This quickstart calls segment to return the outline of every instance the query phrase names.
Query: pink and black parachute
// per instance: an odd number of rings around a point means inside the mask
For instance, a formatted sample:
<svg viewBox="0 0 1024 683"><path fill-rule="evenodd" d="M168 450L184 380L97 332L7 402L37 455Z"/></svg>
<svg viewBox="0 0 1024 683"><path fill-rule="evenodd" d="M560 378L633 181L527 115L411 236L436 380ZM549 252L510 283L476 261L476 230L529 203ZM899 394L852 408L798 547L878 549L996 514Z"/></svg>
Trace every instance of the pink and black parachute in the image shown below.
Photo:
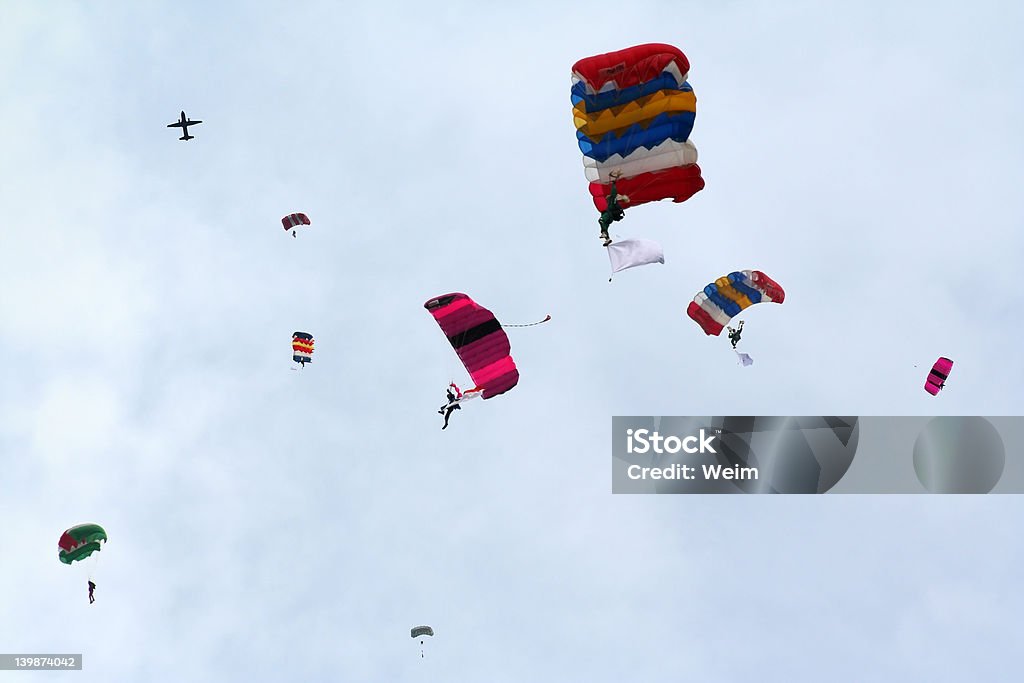
<svg viewBox="0 0 1024 683"><path fill-rule="evenodd" d="M282 218L282 223L285 231L291 230L300 225L311 225L310 219L303 213L294 213Z"/></svg>
<svg viewBox="0 0 1024 683"><path fill-rule="evenodd" d="M520 375L510 354L510 344L507 336L493 314L462 293L450 293L430 299L424 305L437 322L461 360L475 385L470 391L479 390L485 400L505 393L517 385Z"/></svg>
<svg viewBox="0 0 1024 683"><path fill-rule="evenodd" d="M945 357L940 357L935 363L928 376L924 387L927 392L933 396L937 395L944 385L953 365L953 361Z"/></svg>

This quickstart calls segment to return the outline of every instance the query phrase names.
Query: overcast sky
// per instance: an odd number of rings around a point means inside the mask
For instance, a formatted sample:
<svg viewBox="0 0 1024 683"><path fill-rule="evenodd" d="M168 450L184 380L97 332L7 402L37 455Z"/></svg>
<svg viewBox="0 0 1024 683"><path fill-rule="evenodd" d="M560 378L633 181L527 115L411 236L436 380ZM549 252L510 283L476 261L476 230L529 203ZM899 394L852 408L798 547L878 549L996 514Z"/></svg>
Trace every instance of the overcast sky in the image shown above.
<svg viewBox="0 0 1024 683"><path fill-rule="evenodd" d="M4 1L0 15L0 292L0 520L0 653L84 653L84 672L22 674L22 679L120 682L327 681L356 682L1003 681L1018 678L1022 502L1013 496L612 496L610 466L611 415L1014 415L1024 411L1021 296L1024 83L1023 6L1012 2L617 2L613 3L59 2ZM688 55L699 110L692 135L708 187L688 202L638 206L611 233L662 242L667 263L621 272L611 284L570 115L570 69L576 59L647 42L673 43ZM444 385L469 380L423 302L451 291L466 292L508 324L554 317L547 325L508 332L522 380L509 394L468 404L440 431ZM724 337L707 337L684 311L695 293L713 279L737 269L761 269L787 289L786 303L749 310L742 343L756 364L740 368ZM111 535L96 564L97 604L86 603L86 568L56 560L59 533L78 522L100 522ZM956 362L947 390L933 398L922 390L927 368L941 354ZM316 336L314 363L293 372L289 338L298 329ZM167 126L183 110L202 121L186 144ZM299 210L313 221L292 240L279 219ZM432 624L424 659L408 629Z"/></svg>

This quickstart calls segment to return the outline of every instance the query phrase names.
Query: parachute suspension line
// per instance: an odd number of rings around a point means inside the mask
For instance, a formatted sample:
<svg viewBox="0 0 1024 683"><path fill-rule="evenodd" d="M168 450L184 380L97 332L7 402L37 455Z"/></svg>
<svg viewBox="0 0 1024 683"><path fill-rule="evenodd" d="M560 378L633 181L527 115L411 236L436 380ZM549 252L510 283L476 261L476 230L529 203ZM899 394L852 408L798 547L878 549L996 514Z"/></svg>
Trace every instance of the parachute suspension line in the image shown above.
<svg viewBox="0 0 1024 683"><path fill-rule="evenodd" d="M504 327L517 328L528 327L542 324L551 320L551 316L549 313L543 320L527 324L505 324L501 326Z"/></svg>

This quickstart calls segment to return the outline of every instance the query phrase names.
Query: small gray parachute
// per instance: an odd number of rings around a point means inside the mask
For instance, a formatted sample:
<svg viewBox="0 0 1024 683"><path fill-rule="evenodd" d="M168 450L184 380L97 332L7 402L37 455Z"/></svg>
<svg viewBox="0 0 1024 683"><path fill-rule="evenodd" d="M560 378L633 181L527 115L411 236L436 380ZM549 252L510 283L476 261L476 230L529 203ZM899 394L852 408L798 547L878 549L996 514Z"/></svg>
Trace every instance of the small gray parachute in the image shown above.
<svg viewBox="0 0 1024 683"><path fill-rule="evenodd" d="M434 636L434 632L431 626L419 626L411 629L411 637L415 638L426 635Z"/></svg>

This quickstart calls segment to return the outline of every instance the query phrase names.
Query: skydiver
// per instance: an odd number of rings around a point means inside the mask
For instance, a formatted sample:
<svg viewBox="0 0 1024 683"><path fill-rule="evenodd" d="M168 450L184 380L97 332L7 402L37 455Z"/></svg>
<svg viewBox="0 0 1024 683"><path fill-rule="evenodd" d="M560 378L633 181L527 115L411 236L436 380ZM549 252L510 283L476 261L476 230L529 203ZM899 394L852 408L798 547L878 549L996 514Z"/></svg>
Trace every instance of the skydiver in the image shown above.
<svg viewBox="0 0 1024 683"><path fill-rule="evenodd" d="M96 585L93 581L89 580L88 583L88 591L89 603L91 604L96 601L93 594L96 587Z"/></svg>
<svg viewBox="0 0 1024 683"><path fill-rule="evenodd" d="M732 348L735 350L740 339L744 323L745 322L741 320L737 329L734 329L730 327L727 327L728 333L728 337L732 344Z"/></svg>
<svg viewBox="0 0 1024 683"><path fill-rule="evenodd" d="M461 409L461 405L458 404L457 399L451 388L456 385L452 384L446 391L448 402L447 404L439 409L438 413L444 415L444 425L441 430L443 430L447 428L450 416L453 411ZM461 399L461 391L459 391L460 397ZM454 388L458 391L457 387Z"/></svg>
<svg viewBox="0 0 1024 683"><path fill-rule="evenodd" d="M296 231L294 230L292 230L292 235L294 239L296 236Z"/></svg>
<svg viewBox="0 0 1024 683"><path fill-rule="evenodd" d="M629 196L618 194L616 183L621 174L621 170L615 170L609 174L612 179L610 196L608 196L606 209L601 214L599 218L599 225L601 229L600 238L605 240L603 246L608 247L612 242L608 233L608 229L612 221L618 222L624 218L624 211L618 202L620 200L624 203L629 203Z"/></svg>

